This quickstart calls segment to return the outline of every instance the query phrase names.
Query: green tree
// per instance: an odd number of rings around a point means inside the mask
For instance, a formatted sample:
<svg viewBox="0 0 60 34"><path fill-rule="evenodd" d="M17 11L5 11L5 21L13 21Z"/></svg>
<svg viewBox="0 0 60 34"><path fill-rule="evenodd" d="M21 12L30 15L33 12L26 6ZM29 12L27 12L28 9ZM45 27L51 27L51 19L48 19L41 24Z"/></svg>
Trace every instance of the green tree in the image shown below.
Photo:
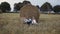
<svg viewBox="0 0 60 34"><path fill-rule="evenodd" d="M42 10L40 11L51 11L52 9L52 5L49 3L47 2L43 4L40 9Z"/></svg>
<svg viewBox="0 0 60 34"><path fill-rule="evenodd" d="M0 13L2 13L1 8L1 4L0 7Z"/></svg>
<svg viewBox="0 0 60 34"><path fill-rule="evenodd" d="M7 12L8 10L8 13L11 9L10 4L7 2L2 2L1 4L1 8L2 12Z"/></svg>
<svg viewBox="0 0 60 34"><path fill-rule="evenodd" d="M38 4L36 7L39 8L40 8Z"/></svg>
<svg viewBox="0 0 60 34"><path fill-rule="evenodd" d="M23 3L19 2L20 3L15 3L14 6L14 11L16 11L16 12L20 10L21 8L27 4L31 4L30 1L23 1Z"/></svg>
<svg viewBox="0 0 60 34"><path fill-rule="evenodd" d="M57 5L53 7L53 11L56 13L59 13L60 11L60 5Z"/></svg>
<svg viewBox="0 0 60 34"><path fill-rule="evenodd" d="M14 6L14 11L19 11L23 6L23 5L20 1L19 3L15 3Z"/></svg>
<svg viewBox="0 0 60 34"><path fill-rule="evenodd" d="M23 1L23 5L30 4L32 3L29 1Z"/></svg>

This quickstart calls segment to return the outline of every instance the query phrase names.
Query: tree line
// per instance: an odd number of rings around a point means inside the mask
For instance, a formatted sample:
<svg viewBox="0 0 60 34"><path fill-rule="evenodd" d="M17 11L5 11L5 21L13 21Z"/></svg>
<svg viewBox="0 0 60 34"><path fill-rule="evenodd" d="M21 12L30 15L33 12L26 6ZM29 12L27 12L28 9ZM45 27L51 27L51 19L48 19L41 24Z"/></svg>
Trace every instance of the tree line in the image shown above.
<svg viewBox="0 0 60 34"><path fill-rule="evenodd" d="M59 13L60 11L60 5L57 5L53 7L52 6L49 2L45 2L40 8L39 5L36 5L36 7L40 9L42 11L54 11L55 13ZM0 12L5 12L3 13L7 12L10 12L11 10L10 4L7 2L1 2L0 7ZM29 1L22 1L24 2L15 3L14 6L14 11L16 11L16 12L20 10L23 6L27 4L31 4L31 2Z"/></svg>

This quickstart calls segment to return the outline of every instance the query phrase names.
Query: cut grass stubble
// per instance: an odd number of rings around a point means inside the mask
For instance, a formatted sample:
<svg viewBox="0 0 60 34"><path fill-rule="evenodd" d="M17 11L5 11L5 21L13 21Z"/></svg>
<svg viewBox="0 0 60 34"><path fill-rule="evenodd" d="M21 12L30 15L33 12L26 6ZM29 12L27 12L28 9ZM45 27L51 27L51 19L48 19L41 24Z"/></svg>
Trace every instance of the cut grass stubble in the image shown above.
<svg viewBox="0 0 60 34"><path fill-rule="evenodd" d="M28 27L28 25L26 24L21 23L20 20L20 14L18 13L2 13L4 14L0 14L0 34L60 34L60 15L55 15L49 14L51 15L45 14L41 14L40 17L40 23L39 21L38 26L34 25L32 25Z"/></svg>

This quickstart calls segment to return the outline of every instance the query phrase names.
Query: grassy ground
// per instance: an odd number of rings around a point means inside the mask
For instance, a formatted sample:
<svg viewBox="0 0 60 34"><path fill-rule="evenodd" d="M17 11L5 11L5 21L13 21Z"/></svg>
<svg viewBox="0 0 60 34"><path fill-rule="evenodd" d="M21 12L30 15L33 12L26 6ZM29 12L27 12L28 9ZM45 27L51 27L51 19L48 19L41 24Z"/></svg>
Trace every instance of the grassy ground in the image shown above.
<svg viewBox="0 0 60 34"><path fill-rule="evenodd" d="M45 14L41 14L40 17L40 23L39 21L38 25L33 25L29 26L26 24L21 23L20 20L19 13L2 13L4 14L0 14L0 34L60 34L60 15L56 15L50 14L51 15Z"/></svg>

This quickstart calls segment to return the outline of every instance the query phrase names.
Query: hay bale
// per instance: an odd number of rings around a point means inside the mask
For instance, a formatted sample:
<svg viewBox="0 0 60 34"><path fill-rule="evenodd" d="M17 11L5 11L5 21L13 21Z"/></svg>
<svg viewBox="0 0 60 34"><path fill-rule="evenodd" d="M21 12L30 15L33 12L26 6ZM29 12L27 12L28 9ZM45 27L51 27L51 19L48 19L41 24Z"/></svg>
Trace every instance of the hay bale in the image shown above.
<svg viewBox="0 0 60 34"><path fill-rule="evenodd" d="M20 18L24 17L27 18L33 18L34 17L38 23L39 17L39 9L36 7L32 5L26 5L22 7L20 11Z"/></svg>

